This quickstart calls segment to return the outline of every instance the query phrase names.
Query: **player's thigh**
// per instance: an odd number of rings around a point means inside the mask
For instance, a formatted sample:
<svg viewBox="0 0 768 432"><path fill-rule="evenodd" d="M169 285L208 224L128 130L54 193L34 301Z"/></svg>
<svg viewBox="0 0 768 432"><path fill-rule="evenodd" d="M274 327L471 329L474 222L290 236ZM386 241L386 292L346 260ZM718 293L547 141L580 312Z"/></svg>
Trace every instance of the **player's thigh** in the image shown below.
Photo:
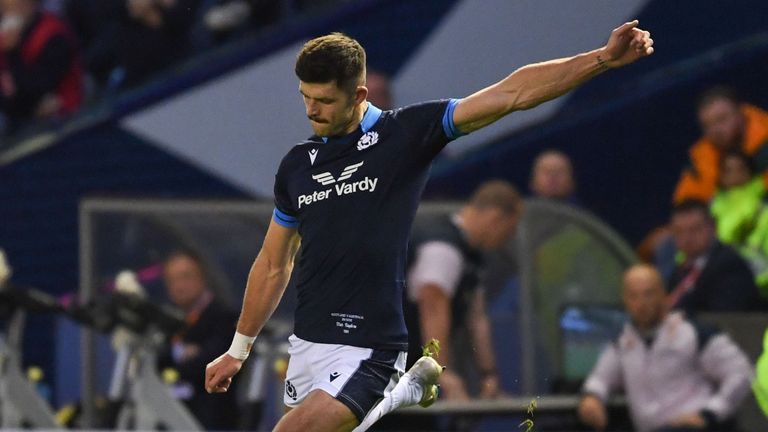
<svg viewBox="0 0 768 432"><path fill-rule="evenodd" d="M275 427L274 432L291 432L295 431L308 432L345 432L353 430L358 424L357 417L347 406L322 390L313 390L300 405L284 415Z"/></svg>

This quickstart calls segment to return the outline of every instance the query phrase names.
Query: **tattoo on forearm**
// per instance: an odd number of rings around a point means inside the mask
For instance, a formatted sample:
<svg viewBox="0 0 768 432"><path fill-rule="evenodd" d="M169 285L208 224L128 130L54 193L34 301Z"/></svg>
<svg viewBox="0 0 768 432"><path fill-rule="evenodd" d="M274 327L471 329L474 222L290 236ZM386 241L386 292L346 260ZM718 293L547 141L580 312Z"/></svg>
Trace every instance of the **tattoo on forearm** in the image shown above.
<svg viewBox="0 0 768 432"><path fill-rule="evenodd" d="M607 63L606 60L603 59L601 55L597 55L597 63L600 69L603 70L607 70L610 68Z"/></svg>

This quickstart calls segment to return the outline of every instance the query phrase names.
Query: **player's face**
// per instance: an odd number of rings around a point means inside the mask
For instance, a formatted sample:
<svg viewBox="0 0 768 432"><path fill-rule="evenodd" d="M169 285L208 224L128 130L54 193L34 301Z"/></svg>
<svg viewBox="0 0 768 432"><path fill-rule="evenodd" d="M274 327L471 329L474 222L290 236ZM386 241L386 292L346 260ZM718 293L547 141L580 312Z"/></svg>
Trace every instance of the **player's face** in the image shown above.
<svg viewBox="0 0 768 432"><path fill-rule="evenodd" d="M649 272L645 271L636 271L628 273L625 277L624 282L623 300L625 307L633 322L639 329L648 329L652 328L659 323L666 309L665 301L666 295L658 279Z"/></svg>
<svg viewBox="0 0 768 432"><path fill-rule="evenodd" d="M675 243L678 249L690 258L695 258L704 254L708 251L711 246L715 236L713 223L700 211L694 210L677 213L672 217L671 224L672 232Z"/></svg>
<svg viewBox="0 0 768 432"><path fill-rule="evenodd" d="M164 270L164 279L169 298L172 302L183 309L187 309L194 305L200 297L205 291L206 287L202 271L194 260L185 256L179 256L173 258L166 263Z"/></svg>
<svg viewBox="0 0 768 432"><path fill-rule="evenodd" d="M351 132L356 126L355 109L358 104L356 94L352 94L339 88L335 82L325 83L312 83L300 82L299 90L303 98L306 110L306 114L309 119L314 132L317 136L332 136L341 135Z"/></svg>
<svg viewBox="0 0 768 432"><path fill-rule="evenodd" d="M727 99L716 99L701 108L699 112L699 119L704 135L714 143L719 148L723 150L739 148L743 136L745 121L738 105Z"/></svg>

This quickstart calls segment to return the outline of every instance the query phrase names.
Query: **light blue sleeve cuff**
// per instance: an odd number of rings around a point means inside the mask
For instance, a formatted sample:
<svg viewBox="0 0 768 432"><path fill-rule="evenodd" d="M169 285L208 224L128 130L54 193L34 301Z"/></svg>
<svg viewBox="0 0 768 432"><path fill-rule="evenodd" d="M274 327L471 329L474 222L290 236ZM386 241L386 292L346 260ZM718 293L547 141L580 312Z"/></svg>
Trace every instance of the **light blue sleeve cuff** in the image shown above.
<svg viewBox="0 0 768 432"><path fill-rule="evenodd" d="M465 135L465 134L458 130L454 123L454 119L453 118L455 109L459 102L459 99L449 99L449 101L443 116L442 123L444 131L446 135L449 139L455 139Z"/></svg>
<svg viewBox="0 0 768 432"><path fill-rule="evenodd" d="M281 211L277 207L273 211L273 220L278 224L284 227L289 228L296 228L298 225L298 221L295 217L288 215Z"/></svg>

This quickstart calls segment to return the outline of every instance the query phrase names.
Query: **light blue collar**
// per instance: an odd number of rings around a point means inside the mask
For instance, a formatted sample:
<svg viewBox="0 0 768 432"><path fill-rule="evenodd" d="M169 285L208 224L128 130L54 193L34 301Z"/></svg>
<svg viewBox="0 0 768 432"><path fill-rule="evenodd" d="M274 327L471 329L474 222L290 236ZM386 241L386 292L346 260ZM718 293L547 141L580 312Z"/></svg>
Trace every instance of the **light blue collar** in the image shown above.
<svg viewBox="0 0 768 432"><path fill-rule="evenodd" d="M360 124L363 133L367 133L378 121L382 114L382 110L375 106L370 102L368 102L368 107Z"/></svg>
<svg viewBox="0 0 768 432"><path fill-rule="evenodd" d="M368 106L364 115L360 123L360 126L363 132L363 133L367 133L378 121L382 114L382 110L375 106L371 102L367 102ZM324 141L323 142L327 143L328 137L324 136L320 138Z"/></svg>

